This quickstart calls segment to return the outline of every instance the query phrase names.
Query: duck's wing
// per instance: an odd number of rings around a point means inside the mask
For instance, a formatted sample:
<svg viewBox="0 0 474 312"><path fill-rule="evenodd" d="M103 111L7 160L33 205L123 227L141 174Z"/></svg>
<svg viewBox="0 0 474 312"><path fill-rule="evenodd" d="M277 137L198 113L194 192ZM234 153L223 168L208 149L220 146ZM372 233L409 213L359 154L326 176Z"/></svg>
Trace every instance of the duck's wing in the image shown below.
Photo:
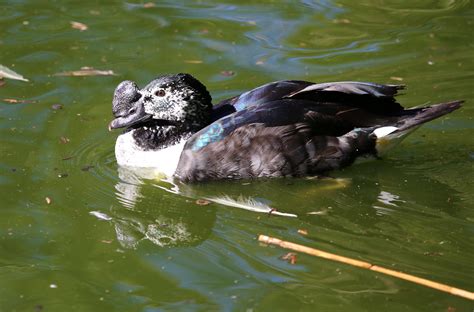
<svg viewBox="0 0 474 312"><path fill-rule="evenodd" d="M214 122L193 135L187 142L184 149L190 149L196 151L206 146L211 143L220 141L232 132L238 128L249 124L260 123L269 126L274 126L291 124L303 121L307 118L306 115L314 105L312 101L285 99L253 105L226 116Z"/></svg>
<svg viewBox="0 0 474 312"><path fill-rule="evenodd" d="M342 82L316 83L294 80L286 80L269 83L234 97L222 101L218 104L214 106L213 121L235 112L241 111L253 106L268 102L272 102L284 99L307 99L316 102L329 101L350 102L368 105L375 105L377 109L390 110L398 110L402 108L394 99L400 89L404 89L404 85L387 85L365 82L358 82L346 81Z"/></svg>
<svg viewBox="0 0 474 312"><path fill-rule="evenodd" d="M322 135L338 136L346 133L357 127L369 127L375 124L383 124L391 118L396 118L398 117L382 116L364 110L360 110L347 105L330 102L317 102L301 99L281 99L281 100L254 105L224 117L214 122L208 126L202 129L189 138L184 148L196 151L212 143L222 140L233 131L245 125L257 123L270 127L281 126L309 122L313 125L312 130L315 134Z"/></svg>
<svg viewBox="0 0 474 312"><path fill-rule="evenodd" d="M213 121L217 120L232 113L244 110L252 106L255 106L263 103L275 101L283 98L293 93L300 91L313 84L311 82L292 80L285 80L283 81L271 82L236 96L222 101L213 107Z"/></svg>
<svg viewBox="0 0 474 312"><path fill-rule="evenodd" d="M316 121L319 126L316 132L322 135L342 135L357 127L369 127L393 122L404 111L402 106L395 101L394 97L403 86L393 85L383 85L360 82L340 82L317 84L301 81L282 81L268 84L223 102L219 105L221 113L225 107L228 111L221 119L214 119L213 123L192 136L186 144L185 149L197 150L213 142L217 142L236 129L244 125L254 123L262 123L269 127L286 125L306 121L310 118Z"/></svg>
<svg viewBox="0 0 474 312"><path fill-rule="evenodd" d="M378 98L392 98L396 96L399 90L404 89L404 85L388 85L365 82L342 81L344 82L333 82L314 84L309 85L302 89L293 92L286 97L294 97L302 94L313 93L318 94L326 92L332 92L350 95L363 95Z"/></svg>

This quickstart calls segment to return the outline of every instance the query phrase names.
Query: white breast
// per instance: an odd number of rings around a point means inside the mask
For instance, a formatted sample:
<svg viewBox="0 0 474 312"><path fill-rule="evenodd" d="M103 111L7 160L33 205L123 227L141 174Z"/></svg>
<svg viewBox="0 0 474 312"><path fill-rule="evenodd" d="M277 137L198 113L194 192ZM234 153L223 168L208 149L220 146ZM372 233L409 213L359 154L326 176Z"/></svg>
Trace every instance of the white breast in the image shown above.
<svg viewBox="0 0 474 312"><path fill-rule="evenodd" d="M136 145L132 135L134 130L133 130L121 135L117 139L115 147L115 152L117 163L121 166L134 167L151 168L168 176L171 176L175 173L182 150L186 141L184 139L175 145L160 150L152 151L144 151L143 149Z"/></svg>

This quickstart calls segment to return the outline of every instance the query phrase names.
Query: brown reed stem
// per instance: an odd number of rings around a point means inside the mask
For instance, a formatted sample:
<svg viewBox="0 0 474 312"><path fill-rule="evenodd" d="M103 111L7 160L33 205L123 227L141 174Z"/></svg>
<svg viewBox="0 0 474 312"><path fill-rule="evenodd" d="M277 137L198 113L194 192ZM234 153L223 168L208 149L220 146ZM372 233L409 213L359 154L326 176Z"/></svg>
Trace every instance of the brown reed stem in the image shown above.
<svg viewBox="0 0 474 312"><path fill-rule="evenodd" d="M378 266L367 262L354 259L338 255L313 248L298 244L263 235L259 235L258 240L263 243L275 245L291 250L308 254L314 256L327 259L370 270L395 277L425 286L468 299L474 300L474 293L469 291L457 288L444 284L433 281L397 271Z"/></svg>

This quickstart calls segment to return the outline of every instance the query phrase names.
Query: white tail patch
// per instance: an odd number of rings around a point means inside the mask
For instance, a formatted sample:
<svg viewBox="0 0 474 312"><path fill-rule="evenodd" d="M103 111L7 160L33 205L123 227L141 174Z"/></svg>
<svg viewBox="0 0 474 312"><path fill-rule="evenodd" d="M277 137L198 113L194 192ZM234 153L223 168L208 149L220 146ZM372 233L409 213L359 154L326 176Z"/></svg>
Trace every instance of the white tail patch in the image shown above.
<svg viewBox="0 0 474 312"><path fill-rule="evenodd" d="M387 126L385 127L378 128L373 131L377 138L376 143L376 148L378 156L382 156L383 155L390 150L400 143L407 135L417 129L419 127L414 127L404 130L398 132L399 128L392 126Z"/></svg>
<svg viewBox="0 0 474 312"><path fill-rule="evenodd" d="M297 215L295 214L279 212L265 204L261 202L255 200L251 198L246 198L240 197L235 200L225 194L224 196L207 198L206 199L213 202L227 206L243 209L250 211L262 213L267 213L273 215L283 216L288 217L297 217Z"/></svg>
<svg viewBox="0 0 474 312"><path fill-rule="evenodd" d="M377 138L381 138L386 136L391 133L397 130L398 130L398 128L393 126L385 126L387 127L383 127L375 129L373 132L377 137Z"/></svg>

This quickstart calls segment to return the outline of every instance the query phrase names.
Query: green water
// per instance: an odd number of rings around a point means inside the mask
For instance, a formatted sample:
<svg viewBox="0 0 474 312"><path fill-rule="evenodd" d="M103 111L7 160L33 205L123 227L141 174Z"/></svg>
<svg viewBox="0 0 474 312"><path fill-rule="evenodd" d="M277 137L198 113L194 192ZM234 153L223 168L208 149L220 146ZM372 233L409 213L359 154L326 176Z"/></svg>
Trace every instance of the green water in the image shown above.
<svg viewBox="0 0 474 312"><path fill-rule="evenodd" d="M474 227L474 106L474 5L468 1L264 1L190 2L160 1L151 8L140 3L112 1L105 5L75 1L0 1L0 63L27 77L29 82L9 80L0 89L0 311L448 311L473 311L474 305L471 301L369 271L299 254L295 265L279 259L287 250L258 244L257 234L266 234L474 291L473 231ZM188 71L206 83L216 102L267 82L282 79L302 79L317 81L357 80L405 84L409 87L400 100L405 107L459 99L467 101L462 109L422 127L385 159L362 164L331 174L342 182L303 179L180 185L178 190L168 183L118 170L112 150L118 133L107 132L113 91L119 82L128 78L143 86L157 74ZM201 207L194 202L197 198L221 195L251 197L298 218L280 217L213 204ZM54 76L60 72L77 70L84 66L115 71L116 76L88 77ZM73 20L89 26L84 32L70 27ZM30 103L9 103L3 99L26 100ZM51 109L52 104L62 104L62 110ZM308 235L297 234L299 229L307 229Z"/></svg>

